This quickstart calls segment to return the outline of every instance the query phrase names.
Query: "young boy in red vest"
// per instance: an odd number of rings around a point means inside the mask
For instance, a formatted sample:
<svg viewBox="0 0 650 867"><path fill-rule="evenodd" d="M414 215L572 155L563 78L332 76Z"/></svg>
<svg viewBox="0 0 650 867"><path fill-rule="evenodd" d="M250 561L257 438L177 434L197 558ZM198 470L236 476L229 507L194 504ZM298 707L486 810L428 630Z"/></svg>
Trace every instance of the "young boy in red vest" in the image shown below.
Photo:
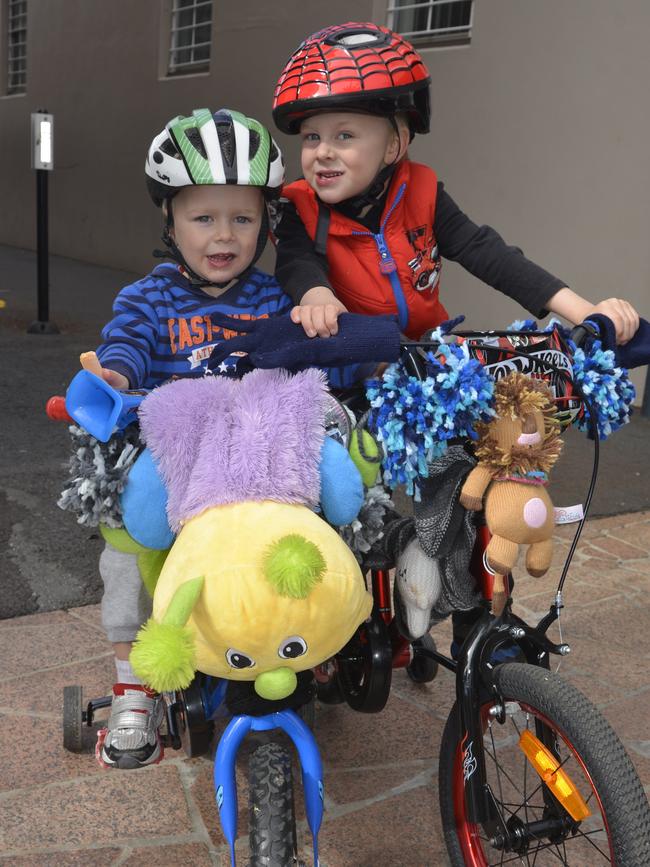
<svg viewBox="0 0 650 867"><path fill-rule="evenodd" d="M520 249L507 245L493 228L475 225L457 206L431 168L408 160L407 147L414 134L430 131L430 76L419 54L400 36L378 25L349 23L320 30L302 43L287 63L275 91L273 117L280 131L302 135L301 159L304 178L283 188L287 201L277 228L277 279L297 305L290 316L311 336L336 334L338 313L397 314L402 332L415 339L448 317L438 295L441 256L458 262L479 279L510 296L538 318L551 311L576 324L595 312L607 315L614 323L619 344L627 342L638 328L639 316L628 302L612 298L595 305L576 294L559 279L525 258Z"/></svg>

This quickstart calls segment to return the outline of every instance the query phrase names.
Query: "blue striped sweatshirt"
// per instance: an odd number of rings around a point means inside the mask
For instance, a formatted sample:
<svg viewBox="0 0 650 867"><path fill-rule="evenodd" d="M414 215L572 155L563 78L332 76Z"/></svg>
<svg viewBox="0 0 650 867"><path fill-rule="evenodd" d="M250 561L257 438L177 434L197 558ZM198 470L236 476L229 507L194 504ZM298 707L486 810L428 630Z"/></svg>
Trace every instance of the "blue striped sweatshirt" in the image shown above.
<svg viewBox="0 0 650 867"><path fill-rule="evenodd" d="M215 298L192 286L175 263L162 263L143 279L122 288L113 305L114 316L102 330L102 343L96 351L101 364L126 376L132 388L152 389L174 376L186 378L205 375L207 361L214 347L223 341L238 337L237 333L212 324L211 314L216 313L246 320L262 318L289 313L293 303L274 277L254 268L219 297ZM351 384L369 372L357 366L326 370L332 387L344 387ZM237 356L230 356L213 373L231 373L237 361Z"/></svg>

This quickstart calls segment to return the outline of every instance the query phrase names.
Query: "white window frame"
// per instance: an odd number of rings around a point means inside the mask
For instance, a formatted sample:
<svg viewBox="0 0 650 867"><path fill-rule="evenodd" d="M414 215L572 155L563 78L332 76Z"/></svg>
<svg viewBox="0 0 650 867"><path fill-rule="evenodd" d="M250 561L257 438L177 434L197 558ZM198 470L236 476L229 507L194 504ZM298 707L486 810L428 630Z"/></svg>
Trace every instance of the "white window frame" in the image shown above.
<svg viewBox="0 0 650 867"><path fill-rule="evenodd" d="M410 42L421 43L425 42L431 45L456 43L462 44L470 41L474 15L474 0L424 0L418 3L412 1L400 4L398 0L389 0L389 5L387 11L387 25L390 29L394 29L400 12L428 10L427 21L427 27L419 30L396 30ZM433 13L435 8L447 9L460 2L471 2L468 24L460 26L433 26Z"/></svg>
<svg viewBox="0 0 650 867"><path fill-rule="evenodd" d="M6 0L3 4L3 27L4 59L3 63L4 69L2 94L8 96L18 96L26 94L27 84L27 0ZM20 41L13 42L14 37Z"/></svg>
<svg viewBox="0 0 650 867"><path fill-rule="evenodd" d="M209 72L211 59L211 49L213 21L213 0L172 0L170 14L169 47L167 56L166 75L175 78L181 76ZM210 7L211 13L209 22L196 22L196 9ZM209 27L210 33L208 40L200 43L195 41L197 28ZM177 25L180 14L193 11L193 24L181 26ZM208 47L207 57L195 58L195 49ZM190 60L178 62L177 57L180 53L190 51ZM191 37L189 44L181 44L179 37L180 32ZM185 1L185 5L180 4Z"/></svg>

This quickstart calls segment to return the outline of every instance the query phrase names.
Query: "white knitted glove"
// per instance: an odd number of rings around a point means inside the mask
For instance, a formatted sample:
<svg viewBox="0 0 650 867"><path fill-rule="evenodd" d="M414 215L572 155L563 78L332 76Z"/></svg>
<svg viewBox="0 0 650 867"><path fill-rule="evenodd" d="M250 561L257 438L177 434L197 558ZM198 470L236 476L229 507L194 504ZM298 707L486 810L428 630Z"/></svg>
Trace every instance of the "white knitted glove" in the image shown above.
<svg viewBox="0 0 650 867"><path fill-rule="evenodd" d="M418 540L414 538L407 546L398 558L396 566L396 591L399 595L406 627L412 640L422 637L429 629L432 608L439 597L442 590L441 578L437 561L428 557L420 547Z"/></svg>

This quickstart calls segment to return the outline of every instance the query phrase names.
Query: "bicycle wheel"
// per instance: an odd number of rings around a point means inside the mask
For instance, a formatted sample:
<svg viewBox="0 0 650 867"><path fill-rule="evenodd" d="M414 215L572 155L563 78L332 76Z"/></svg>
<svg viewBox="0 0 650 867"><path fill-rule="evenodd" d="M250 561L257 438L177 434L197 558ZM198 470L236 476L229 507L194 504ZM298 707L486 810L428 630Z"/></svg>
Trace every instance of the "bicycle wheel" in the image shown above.
<svg viewBox="0 0 650 867"><path fill-rule="evenodd" d="M250 758L249 769L249 825L250 867L290 867L298 864L296 829L294 809L291 758L286 749L276 743L268 743L257 748Z"/></svg>
<svg viewBox="0 0 650 867"><path fill-rule="evenodd" d="M465 812L463 756L460 743L458 706L454 706L448 719L441 744L439 774L440 808L447 847L453 867L519 864L543 867L560 864L581 867L615 864L619 867L639 867L650 864L650 809L638 776L618 737L596 708L573 686L544 669L525 664L503 664L494 670L494 680L505 701L505 722L496 720L494 698L481 704L487 778L505 829L489 838L482 827L471 823ZM523 731L531 733L546 745L581 795L592 814L580 821L573 820L541 779L518 745ZM556 773L549 778L555 783Z"/></svg>

